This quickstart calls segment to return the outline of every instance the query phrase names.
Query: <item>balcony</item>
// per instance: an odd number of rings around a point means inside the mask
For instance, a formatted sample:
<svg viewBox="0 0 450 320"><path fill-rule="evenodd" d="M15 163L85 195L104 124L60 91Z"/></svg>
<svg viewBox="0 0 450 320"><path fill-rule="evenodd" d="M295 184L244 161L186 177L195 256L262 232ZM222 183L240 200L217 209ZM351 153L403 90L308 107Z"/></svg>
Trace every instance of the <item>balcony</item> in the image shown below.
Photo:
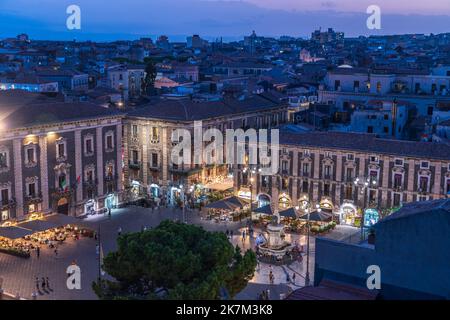
<svg viewBox="0 0 450 320"><path fill-rule="evenodd" d="M141 168L141 163L140 161L136 161L130 160L128 165L130 169L136 170L140 170Z"/></svg>
<svg viewBox="0 0 450 320"><path fill-rule="evenodd" d="M91 179L84 181L84 183L83 184L85 188L90 189L94 189L98 183L98 180L96 179Z"/></svg>
<svg viewBox="0 0 450 320"><path fill-rule="evenodd" d="M113 174L109 174L105 176L104 179L105 182L113 182L118 178L117 174L111 175Z"/></svg>
<svg viewBox="0 0 450 320"><path fill-rule="evenodd" d="M13 197L12 199L5 199L0 202L0 206L1 210L7 210L16 206L16 201Z"/></svg>
<svg viewBox="0 0 450 320"><path fill-rule="evenodd" d="M158 136L154 136L150 137L150 143L153 144L159 144L160 142L160 137Z"/></svg>
<svg viewBox="0 0 450 320"><path fill-rule="evenodd" d="M402 192L404 189L402 185L400 184L396 184L393 186L393 190L397 192Z"/></svg>
<svg viewBox="0 0 450 320"><path fill-rule="evenodd" d="M200 167L191 167L175 166L177 167L172 166L170 168L169 166L169 171L172 173L187 175L193 174L201 171L203 169Z"/></svg>
<svg viewBox="0 0 450 320"><path fill-rule="evenodd" d="M43 199L42 194L40 191L38 194L33 194L26 196L25 197L25 201L28 205L31 204L35 204L42 203Z"/></svg>
<svg viewBox="0 0 450 320"><path fill-rule="evenodd" d="M420 188L420 186L417 191L418 193L422 195L426 195L430 193L430 191L428 187L424 188Z"/></svg>

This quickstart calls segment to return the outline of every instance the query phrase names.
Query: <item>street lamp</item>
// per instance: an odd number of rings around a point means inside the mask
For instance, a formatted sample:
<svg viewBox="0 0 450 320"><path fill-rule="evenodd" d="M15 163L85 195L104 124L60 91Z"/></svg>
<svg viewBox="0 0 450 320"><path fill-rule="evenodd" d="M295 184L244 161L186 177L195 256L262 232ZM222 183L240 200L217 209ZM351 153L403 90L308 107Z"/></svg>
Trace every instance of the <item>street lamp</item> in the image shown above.
<svg viewBox="0 0 450 320"><path fill-rule="evenodd" d="M309 263L310 245L310 212L309 208L306 208L305 211L306 211L308 215L307 224L307 262L305 278L305 286L309 286L310 284L309 267Z"/></svg>
<svg viewBox="0 0 450 320"><path fill-rule="evenodd" d="M374 177L368 176L370 177L365 177L361 178L357 177L354 181L356 188L361 188L361 194L363 194L364 198L362 206L363 206L361 214L360 230L361 236L361 241L365 240L364 239L364 227L365 211L364 209L366 201L367 195L366 197L366 192L369 187L376 187L377 183L376 179ZM358 200L356 195L355 204L357 204Z"/></svg>
<svg viewBox="0 0 450 320"><path fill-rule="evenodd" d="M179 187L180 189L181 195L182 211L182 217L183 223L186 223L185 207L185 196L184 185L182 184L181 183Z"/></svg>

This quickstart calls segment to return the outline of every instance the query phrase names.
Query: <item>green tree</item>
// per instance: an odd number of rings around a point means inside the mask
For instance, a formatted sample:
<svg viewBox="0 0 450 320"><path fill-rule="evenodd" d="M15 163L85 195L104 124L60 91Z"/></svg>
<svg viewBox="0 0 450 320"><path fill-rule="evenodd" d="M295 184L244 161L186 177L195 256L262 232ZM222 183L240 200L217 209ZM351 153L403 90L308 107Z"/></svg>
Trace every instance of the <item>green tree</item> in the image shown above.
<svg viewBox="0 0 450 320"><path fill-rule="evenodd" d="M154 86L157 73L155 62L151 59L146 58L145 61L146 65L145 70L146 75L142 84L142 90L148 94L152 94L154 90Z"/></svg>
<svg viewBox="0 0 450 320"><path fill-rule="evenodd" d="M115 281L105 280L93 283L94 290L101 299L220 299L221 288L226 288L231 298L242 290L253 276L256 265L256 256L254 252L248 249L243 255L238 247L234 248L223 233L211 232L206 231L201 227L168 221L164 221L157 227L147 231L122 235L118 240L118 250L110 253L105 257L103 269L110 275L115 278Z"/></svg>

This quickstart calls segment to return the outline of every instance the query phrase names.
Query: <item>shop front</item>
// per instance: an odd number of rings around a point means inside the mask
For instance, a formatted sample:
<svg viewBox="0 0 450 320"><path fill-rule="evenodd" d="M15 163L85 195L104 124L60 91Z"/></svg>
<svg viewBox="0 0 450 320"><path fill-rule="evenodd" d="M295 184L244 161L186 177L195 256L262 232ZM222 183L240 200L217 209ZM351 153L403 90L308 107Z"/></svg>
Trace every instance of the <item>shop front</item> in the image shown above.
<svg viewBox="0 0 450 320"><path fill-rule="evenodd" d="M88 215L92 215L96 213L97 207L97 202L93 199L91 199L87 201L84 206L84 213Z"/></svg>
<svg viewBox="0 0 450 320"><path fill-rule="evenodd" d="M173 186L169 188L168 199L168 200L169 205L173 205L172 206L181 204L182 198L182 186L178 187L175 187Z"/></svg>
<svg viewBox="0 0 450 320"><path fill-rule="evenodd" d="M279 198L279 209L286 209L291 207L291 200L289 196L287 194L283 193Z"/></svg>
<svg viewBox="0 0 450 320"><path fill-rule="evenodd" d="M380 218L380 215L378 210L373 208L369 208L369 209L364 210L364 226L365 228L369 228L378 222Z"/></svg>
<svg viewBox="0 0 450 320"><path fill-rule="evenodd" d="M269 195L265 194L259 194L257 198L257 207L259 208L263 207L268 206L271 204L271 199Z"/></svg>
<svg viewBox="0 0 450 320"><path fill-rule="evenodd" d="M151 184L148 189L148 193L151 199L152 198L160 198L161 196L161 189L159 185L155 184Z"/></svg>
<svg viewBox="0 0 450 320"><path fill-rule="evenodd" d="M355 220L360 219L360 216L356 207L353 203L349 202L346 202L341 205L339 213L340 215L340 224L354 226L355 224Z"/></svg>
<svg viewBox="0 0 450 320"><path fill-rule="evenodd" d="M105 199L105 207L109 210L117 207L119 202L118 199L118 195L111 193L110 195L109 193Z"/></svg>

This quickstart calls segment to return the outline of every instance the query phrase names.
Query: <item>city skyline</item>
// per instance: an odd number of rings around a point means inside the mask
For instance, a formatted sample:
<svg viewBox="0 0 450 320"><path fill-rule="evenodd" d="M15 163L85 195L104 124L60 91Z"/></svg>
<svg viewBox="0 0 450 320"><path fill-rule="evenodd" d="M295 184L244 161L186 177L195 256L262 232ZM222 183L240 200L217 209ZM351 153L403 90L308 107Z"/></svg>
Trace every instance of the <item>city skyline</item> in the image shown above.
<svg viewBox="0 0 450 320"><path fill-rule="evenodd" d="M387 1L379 1L382 15L382 25L380 30L369 30L365 24L369 15L365 12L370 1L364 1L355 6L351 6L349 1L340 2L339 6L330 1L314 5L313 1L302 1L303 8L294 7L292 1L282 1L277 5L270 1L264 1L256 5L254 1L201 1L191 0L185 1L173 0L163 3L153 2L144 5L140 0L127 1L127 11L125 15L119 3L110 4L102 0L93 3L83 0L77 2L81 9L82 21L81 30L67 30L66 25L66 9L71 3L67 1L54 2L50 0L43 1L39 8L25 0L12 2L7 0L0 4L0 23L3 37L10 37L25 31L32 39L67 40L84 40L105 41L134 39L144 36L156 37L161 34L166 34L174 41L180 41L193 34L199 34L207 40L223 37L224 41L236 41L254 30L260 35L275 37L285 35L299 37L308 37L314 29L321 27L325 29L330 27L343 32L349 37L360 36L415 33L441 33L448 32L448 16L450 12L442 7L443 1L437 0L433 11L426 10L416 3L408 7L408 11L402 12L399 6L388 5Z"/></svg>

